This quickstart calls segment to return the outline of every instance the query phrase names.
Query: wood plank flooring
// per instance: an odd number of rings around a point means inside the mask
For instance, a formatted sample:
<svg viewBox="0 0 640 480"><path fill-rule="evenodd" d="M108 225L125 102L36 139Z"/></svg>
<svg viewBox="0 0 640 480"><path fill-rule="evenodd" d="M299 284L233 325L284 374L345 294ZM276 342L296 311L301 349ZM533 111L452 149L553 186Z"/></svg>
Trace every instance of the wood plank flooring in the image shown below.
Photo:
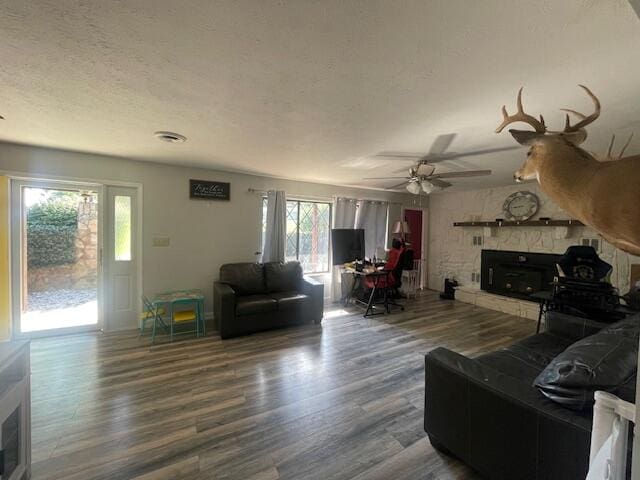
<svg viewBox="0 0 640 480"><path fill-rule="evenodd" d="M283 479L332 480L470 479L477 478L465 466L433 450L423 430L424 353L441 345L471 356L500 347L535 332L534 322L457 302L440 301L434 292L425 292L416 300L408 303L406 311L364 320L359 309L328 310L321 326L310 325L223 341L215 335L199 339L189 337L151 347L148 338L138 339L135 333L107 335L89 334L32 341L33 478L76 480L119 479L153 480L180 479L276 480Z"/></svg>

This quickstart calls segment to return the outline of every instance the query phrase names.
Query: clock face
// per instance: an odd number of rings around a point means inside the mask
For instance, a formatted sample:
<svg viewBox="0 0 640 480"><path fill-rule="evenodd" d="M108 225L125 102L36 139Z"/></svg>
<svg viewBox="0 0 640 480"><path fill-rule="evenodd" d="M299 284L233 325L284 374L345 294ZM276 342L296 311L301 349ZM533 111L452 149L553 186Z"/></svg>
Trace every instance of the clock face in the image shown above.
<svg viewBox="0 0 640 480"><path fill-rule="evenodd" d="M539 201L537 196L531 192L521 191L510 195L505 201L503 207L504 212L507 217L512 220L524 221L530 218L537 213L539 206Z"/></svg>

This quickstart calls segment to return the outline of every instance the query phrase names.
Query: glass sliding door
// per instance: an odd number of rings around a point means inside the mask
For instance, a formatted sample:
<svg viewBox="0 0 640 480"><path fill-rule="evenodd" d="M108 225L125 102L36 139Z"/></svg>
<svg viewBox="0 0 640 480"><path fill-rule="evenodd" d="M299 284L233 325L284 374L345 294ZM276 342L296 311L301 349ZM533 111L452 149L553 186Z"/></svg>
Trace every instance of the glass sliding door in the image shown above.
<svg viewBox="0 0 640 480"><path fill-rule="evenodd" d="M14 181L12 185L12 254L14 326L18 335L45 334L100 329L99 305L100 261L100 222L99 216L100 188L89 185L19 181Z"/></svg>

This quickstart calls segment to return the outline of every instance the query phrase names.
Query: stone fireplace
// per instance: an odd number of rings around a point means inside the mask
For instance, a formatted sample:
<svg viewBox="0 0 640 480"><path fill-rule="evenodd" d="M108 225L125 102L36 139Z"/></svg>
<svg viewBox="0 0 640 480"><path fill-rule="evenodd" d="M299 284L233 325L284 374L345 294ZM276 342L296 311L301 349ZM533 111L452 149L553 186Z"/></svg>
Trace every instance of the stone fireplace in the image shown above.
<svg viewBox="0 0 640 480"><path fill-rule="evenodd" d="M490 293L527 300L532 293L551 290L551 284L557 273L556 264L562 255L556 254L493 250L481 250L481 289Z"/></svg>

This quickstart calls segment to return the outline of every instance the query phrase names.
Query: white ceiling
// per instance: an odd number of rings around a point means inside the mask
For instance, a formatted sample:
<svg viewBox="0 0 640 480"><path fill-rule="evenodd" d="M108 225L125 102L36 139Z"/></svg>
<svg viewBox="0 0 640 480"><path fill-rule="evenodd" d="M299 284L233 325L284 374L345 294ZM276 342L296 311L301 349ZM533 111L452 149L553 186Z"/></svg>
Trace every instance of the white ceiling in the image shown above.
<svg viewBox="0 0 640 480"><path fill-rule="evenodd" d="M591 127L587 148L605 152L611 133L638 132L629 152L640 152L640 21L626 0L443 0L439 1L309 0L192 0L184 3L173 0L4 0L0 5L0 116L0 140L115 155L144 160L210 167L327 183L382 187L398 182L361 181L361 177L385 175L411 163L370 158L379 151L425 152L438 134L458 133L450 151L463 151L514 145L510 135L492 133L500 120L500 105L513 109L518 87L525 85L525 108L533 114L543 113L549 124L561 124L560 107L588 110L593 106L576 84L585 83L602 99L603 117ZM493 176L454 181L456 189L508 184L525 153L518 150L441 163L438 171L493 168ZM157 130L173 130L189 137L183 145L161 143L151 135Z"/></svg>

